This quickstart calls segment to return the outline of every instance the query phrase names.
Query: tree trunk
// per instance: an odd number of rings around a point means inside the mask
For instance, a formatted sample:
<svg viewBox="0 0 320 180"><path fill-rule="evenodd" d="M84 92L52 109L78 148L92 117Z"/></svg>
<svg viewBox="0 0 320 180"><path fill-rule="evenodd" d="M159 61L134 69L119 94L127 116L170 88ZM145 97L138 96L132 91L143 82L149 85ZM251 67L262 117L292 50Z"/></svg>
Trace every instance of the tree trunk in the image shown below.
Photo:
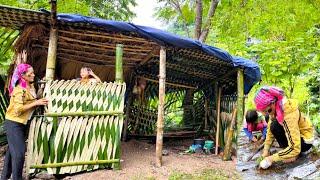
<svg viewBox="0 0 320 180"><path fill-rule="evenodd" d="M199 39L201 34L202 19L203 7L202 0L197 0L196 3L196 11L195 26L194 35L194 39Z"/></svg>
<svg viewBox="0 0 320 180"><path fill-rule="evenodd" d="M205 24L201 27L203 27L203 29L199 38L200 43L201 42L205 42L209 33L214 15L218 4L220 0L211 0L210 7L206 20Z"/></svg>

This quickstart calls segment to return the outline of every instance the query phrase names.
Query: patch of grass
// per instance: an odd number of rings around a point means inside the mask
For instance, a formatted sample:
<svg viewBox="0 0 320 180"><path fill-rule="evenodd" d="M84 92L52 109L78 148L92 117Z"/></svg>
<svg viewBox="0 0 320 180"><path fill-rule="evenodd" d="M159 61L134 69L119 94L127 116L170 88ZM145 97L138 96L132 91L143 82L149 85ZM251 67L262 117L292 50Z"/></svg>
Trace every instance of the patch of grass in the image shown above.
<svg viewBox="0 0 320 180"><path fill-rule="evenodd" d="M132 176L132 180L139 180L143 179L148 180L156 180L156 177L152 176L151 176L138 175L133 177Z"/></svg>
<svg viewBox="0 0 320 180"><path fill-rule="evenodd" d="M202 173L197 173L191 174L179 172L174 172L169 176L169 180L224 180L235 179L239 179L238 175L235 173L231 175L232 176L226 174L225 172L221 170L210 169L206 169L201 172Z"/></svg>

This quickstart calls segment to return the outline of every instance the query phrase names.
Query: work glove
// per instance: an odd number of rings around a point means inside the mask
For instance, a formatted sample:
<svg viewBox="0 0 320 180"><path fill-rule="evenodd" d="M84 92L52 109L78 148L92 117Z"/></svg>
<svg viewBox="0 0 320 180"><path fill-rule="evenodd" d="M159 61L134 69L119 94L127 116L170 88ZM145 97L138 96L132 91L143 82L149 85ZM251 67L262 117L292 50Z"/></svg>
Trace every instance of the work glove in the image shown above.
<svg viewBox="0 0 320 180"><path fill-rule="evenodd" d="M260 162L259 167L263 169L267 169L268 168L272 165L272 160L271 162L269 157L268 157L266 158L265 158Z"/></svg>

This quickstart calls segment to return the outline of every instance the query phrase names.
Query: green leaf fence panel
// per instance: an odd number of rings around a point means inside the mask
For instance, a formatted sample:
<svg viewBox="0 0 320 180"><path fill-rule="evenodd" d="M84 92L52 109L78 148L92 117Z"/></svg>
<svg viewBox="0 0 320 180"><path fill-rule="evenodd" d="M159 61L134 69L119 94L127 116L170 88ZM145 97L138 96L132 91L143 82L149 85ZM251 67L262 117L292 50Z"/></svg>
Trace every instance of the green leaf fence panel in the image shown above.
<svg viewBox="0 0 320 180"><path fill-rule="evenodd" d="M0 89L0 124L2 125L5 119L6 110L9 104L8 105L9 101L6 96L5 97L4 90L2 89ZM0 132L1 135L3 133L1 132Z"/></svg>
<svg viewBox="0 0 320 180"><path fill-rule="evenodd" d="M45 109L45 114L40 116L35 116L31 121L29 134L27 158L27 169L29 173L34 173L46 169L49 174L60 174L73 173L111 167L115 168L119 168L120 162L120 145L121 133L123 125L124 97L126 89L125 83L109 83L83 84L75 80L48 81L44 91L44 95L49 101L48 105Z"/></svg>

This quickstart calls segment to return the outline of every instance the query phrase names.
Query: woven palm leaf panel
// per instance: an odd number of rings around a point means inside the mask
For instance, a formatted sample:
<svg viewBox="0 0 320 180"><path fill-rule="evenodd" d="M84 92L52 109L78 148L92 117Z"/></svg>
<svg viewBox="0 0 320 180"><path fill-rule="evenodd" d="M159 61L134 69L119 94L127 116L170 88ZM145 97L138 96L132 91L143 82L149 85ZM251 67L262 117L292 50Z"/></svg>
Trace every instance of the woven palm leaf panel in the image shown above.
<svg viewBox="0 0 320 180"><path fill-rule="evenodd" d="M6 96L5 95L3 90L0 90L0 123L2 126L3 121L4 123L6 110L8 106L8 100Z"/></svg>
<svg viewBox="0 0 320 180"><path fill-rule="evenodd" d="M130 107L131 112L130 113L128 120L128 133L131 135L140 135L144 136L149 135L155 135L156 131L157 114L157 110L149 107L146 107L134 105L135 106Z"/></svg>
<svg viewBox="0 0 320 180"><path fill-rule="evenodd" d="M28 172L33 173L39 168L43 168L48 164L55 165L55 167L45 167L50 174L58 174L73 173L92 170L100 168L109 168L118 167L120 162L120 138L123 124L124 97L126 86L124 83L110 83L84 84L74 80L60 81L54 81L48 84L45 89L45 98L49 99L48 107L46 111L52 113L77 113L82 112L87 115L51 117L42 116L33 118L30 126L27 158L28 166L32 168ZM109 112L109 115L95 115L95 112L103 112ZM114 163L98 163L107 160L114 160Z"/></svg>

